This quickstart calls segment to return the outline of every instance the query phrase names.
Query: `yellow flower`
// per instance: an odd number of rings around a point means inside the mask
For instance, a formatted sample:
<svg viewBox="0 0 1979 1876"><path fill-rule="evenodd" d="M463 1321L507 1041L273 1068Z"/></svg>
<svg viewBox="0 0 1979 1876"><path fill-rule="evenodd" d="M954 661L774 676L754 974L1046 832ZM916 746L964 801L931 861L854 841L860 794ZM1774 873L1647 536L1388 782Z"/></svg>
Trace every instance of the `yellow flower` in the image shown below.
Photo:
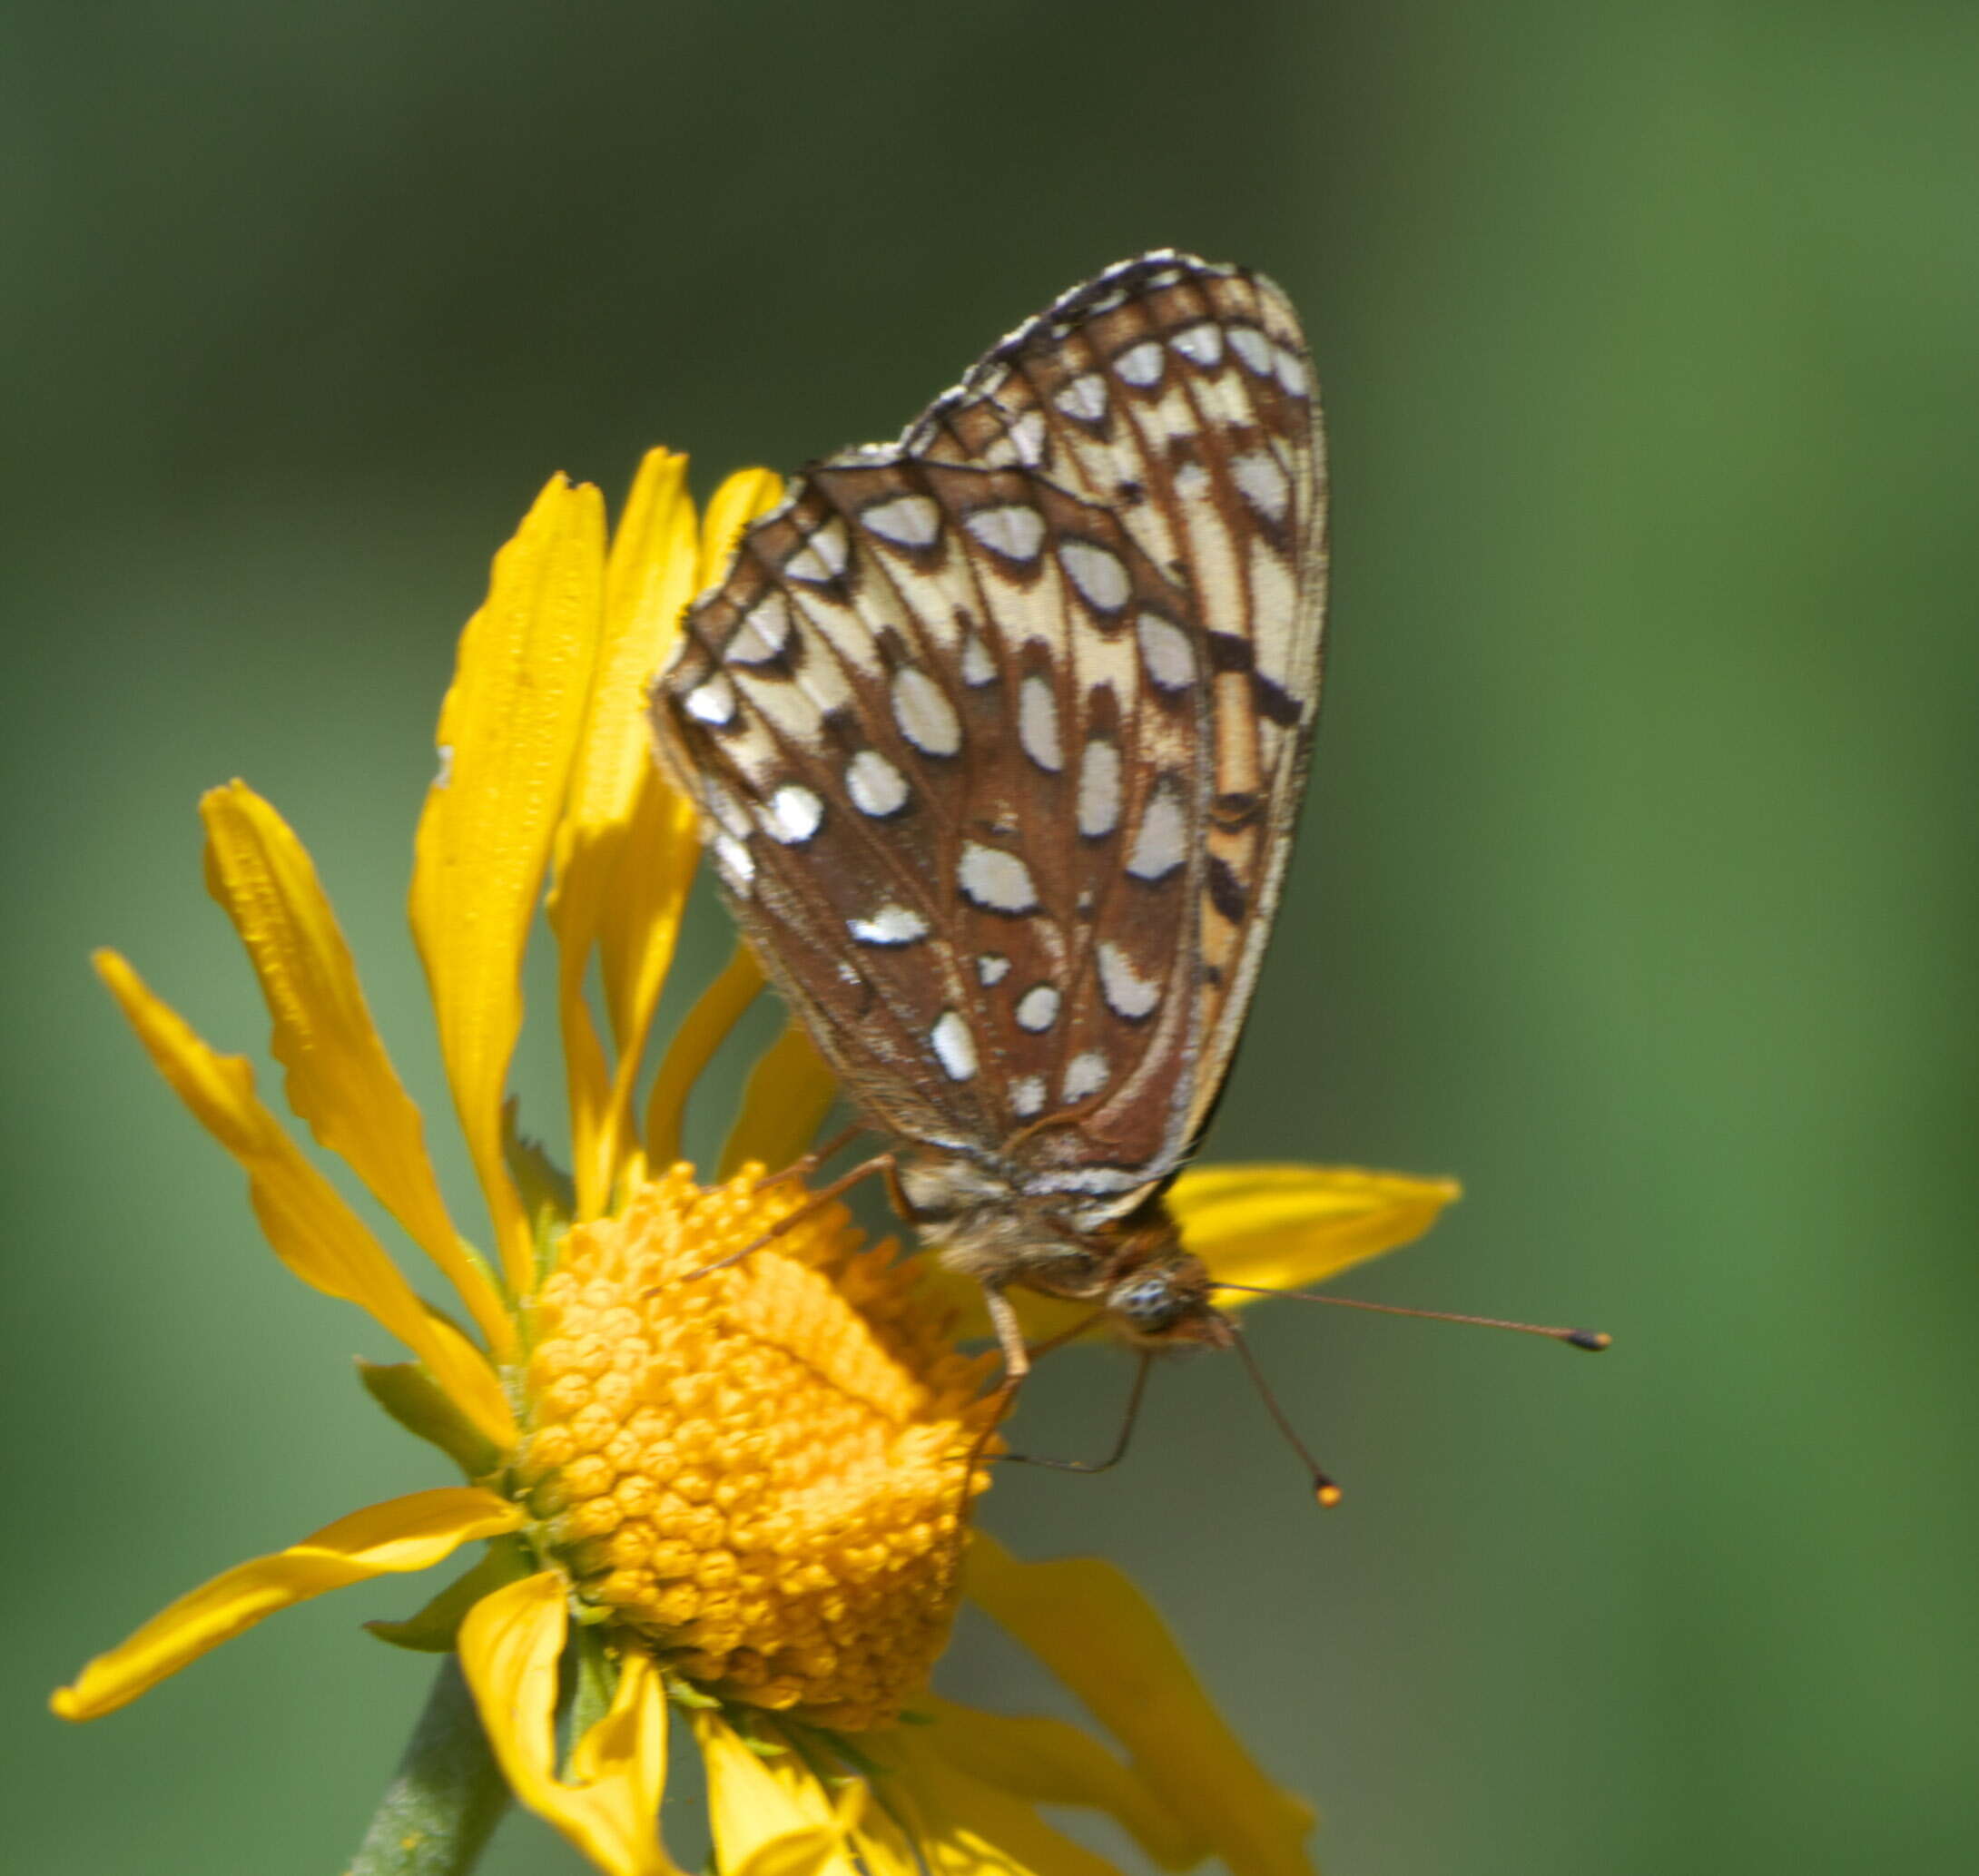
<svg viewBox="0 0 1979 1876"><path fill-rule="evenodd" d="M407 1623L372 1625L389 1641L457 1653L493 1755L514 1794L618 1876L674 1870L657 1832L670 1714L685 1714L705 1764L717 1861L728 1876L1001 1869L1068 1876L1106 1867L1040 1821L1040 1804L1085 1805L1115 1818L1163 1868L1219 1855L1241 1876L1295 1876L1311 1812L1265 1781L1214 1710L1151 1609L1114 1569L1095 1561L1021 1564L968 1523L970 1500L988 1483L990 1358L958 1349L959 1296L943 1272L862 1242L842 1206L822 1207L731 1269L684 1281L804 1204L802 1185L763 1176L801 1154L833 1095L802 1035L790 1028L756 1067L713 1186L676 1162L684 1105L699 1072L763 984L744 952L709 986L659 1060L643 1111L635 1097L698 853L690 813L648 759L640 702L688 598L718 573L740 526L781 494L767 472L732 476L697 523L681 456L650 455L609 544L597 490L553 480L495 564L488 598L464 632L417 843L410 907L456 1109L489 1216L487 1256L458 1233L309 855L272 808L237 781L203 800L208 883L241 937L269 1006L288 1106L390 1213L454 1292L458 1317L431 1306L257 1091L247 1062L215 1053L113 953L97 966L163 1076L248 1174L251 1201L276 1253L303 1281L366 1310L414 1359L364 1372L379 1403L457 1460L468 1479L360 1509L180 1598L54 1696L55 1713L80 1721L109 1713L270 1614L337 1586L426 1567L485 1539L482 1559ZM1192 1170L1172 1193L1191 1247L1233 1282L1308 1283L1418 1234L1455 1193L1450 1184L1285 1165ZM935 1697L926 1684L965 1594L1060 1677L1113 1743L1059 1721L981 1714ZM573 1164L566 1181L518 1139L504 1100L522 1018L522 952L539 906L555 933ZM558 1754L559 1689L576 1676L567 1750Z"/></svg>

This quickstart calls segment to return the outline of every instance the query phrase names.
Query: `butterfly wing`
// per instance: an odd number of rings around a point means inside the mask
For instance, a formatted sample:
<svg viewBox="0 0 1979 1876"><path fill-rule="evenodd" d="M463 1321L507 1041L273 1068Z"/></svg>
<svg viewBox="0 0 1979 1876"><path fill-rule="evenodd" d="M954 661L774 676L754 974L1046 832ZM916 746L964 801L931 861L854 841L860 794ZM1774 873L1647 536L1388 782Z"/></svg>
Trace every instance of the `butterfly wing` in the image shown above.
<svg viewBox="0 0 1979 1876"><path fill-rule="evenodd" d="M748 529L724 582L692 609L675 661L655 689L655 724L663 753L703 810L717 869L743 928L861 1107L891 1132L989 1163L1028 1190L1132 1195L1172 1172L1206 1121L1233 1051L1277 895L1317 692L1323 491L1303 343L1284 297L1255 277L1160 254L1110 270L1019 329L893 445L847 452L796 481L783 507Z"/></svg>

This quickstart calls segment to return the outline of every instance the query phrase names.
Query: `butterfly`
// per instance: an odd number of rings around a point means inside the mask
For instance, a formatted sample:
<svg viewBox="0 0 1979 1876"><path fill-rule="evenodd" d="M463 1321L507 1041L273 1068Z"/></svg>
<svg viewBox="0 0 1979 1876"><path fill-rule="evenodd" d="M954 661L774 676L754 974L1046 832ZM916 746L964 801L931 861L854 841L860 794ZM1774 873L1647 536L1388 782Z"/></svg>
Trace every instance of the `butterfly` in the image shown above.
<svg viewBox="0 0 1979 1876"><path fill-rule="evenodd" d="M1074 288L1010 333L891 443L853 447L804 467L780 506L744 530L724 577L693 604L651 700L660 757L698 809L717 877L743 932L867 1125L893 1144L851 1176L883 1172L897 1206L952 1266L980 1281L1013 1377L1027 1366L1009 1285L1094 1304L1140 1347L1232 1340L1162 1198L1207 1126L1230 1069L1282 889L1319 698L1326 565L1324 452L1310 355L1288 298L1263 275L1163 250L1120 263Z"/></svg>

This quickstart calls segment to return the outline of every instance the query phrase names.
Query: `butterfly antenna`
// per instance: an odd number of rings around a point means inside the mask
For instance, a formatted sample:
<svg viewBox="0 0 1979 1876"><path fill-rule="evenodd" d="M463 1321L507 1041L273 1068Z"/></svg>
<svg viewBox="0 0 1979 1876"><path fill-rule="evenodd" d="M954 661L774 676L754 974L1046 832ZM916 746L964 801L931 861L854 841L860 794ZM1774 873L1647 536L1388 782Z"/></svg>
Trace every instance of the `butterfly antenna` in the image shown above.
<svg viewBox="0 0 1979 1876"><path fill-rule="evenodd" d="M1232 1341L1247 1371L1254 1387L1284 1438L1308 1468L1315 1502L1325 1509L1340 1504L1343 1495L1340 1488L1316 1462L1276 1400L1241 1330L1233 1334Z"/></svg>
<svg viewBox="0 0 1979 1876"><path fill-rule="evenodd" d="M1498 1329L1544 1337L1589 1351L1601 1352L1611 1346L1612 1337L1605 1331L1572 1327L1544 1325L1461 1313L1398 1306L1323 1293L1285 1290L1217 1281L1210 1287L1266 1296L1282 1297L1368 1311Z"/></svg>

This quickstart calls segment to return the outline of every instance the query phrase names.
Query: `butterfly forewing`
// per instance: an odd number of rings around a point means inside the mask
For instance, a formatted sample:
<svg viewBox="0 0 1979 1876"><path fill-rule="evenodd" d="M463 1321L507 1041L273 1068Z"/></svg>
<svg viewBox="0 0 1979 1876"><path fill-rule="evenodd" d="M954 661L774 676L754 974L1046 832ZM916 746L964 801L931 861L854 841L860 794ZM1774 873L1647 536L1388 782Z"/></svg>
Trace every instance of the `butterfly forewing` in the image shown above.
<svg viewBox="0 0 1979 1876"><path fill-rule="evenodd" d="M1019 329L892 445L846 452L798 477L783 507L748 530L723 584L697 603L654 702L661 748L703 809L718 870L745 932L863 1111L899 1135L994 1166L1017 1191L1135 1193L1174 1172L1206 1118L1227 1065L1277 893L1317 691L1323 495L1303 344L1284 298L1255 277L1160 254L1111 270Z"/></svg>

